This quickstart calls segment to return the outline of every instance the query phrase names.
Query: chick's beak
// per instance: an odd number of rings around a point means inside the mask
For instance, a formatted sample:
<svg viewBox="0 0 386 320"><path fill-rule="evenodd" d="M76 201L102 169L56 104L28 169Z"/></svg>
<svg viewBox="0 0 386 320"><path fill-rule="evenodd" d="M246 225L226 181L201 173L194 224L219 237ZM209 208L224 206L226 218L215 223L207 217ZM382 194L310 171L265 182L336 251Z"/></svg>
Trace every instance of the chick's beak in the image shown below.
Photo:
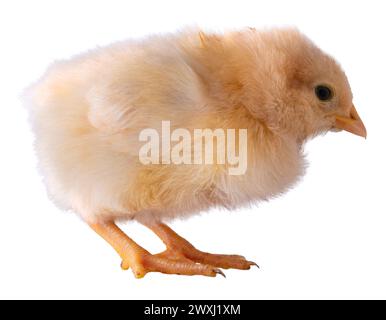
<svg viewBox="0 0 386 320"><path fill-rule="evenodd" d="M352 105L349 117L340 116L336 116L336 119L334 127L338 129L344 130L362 137L366 138L367 136L367 132L365 127L356 110L354 105Z"/></svg>

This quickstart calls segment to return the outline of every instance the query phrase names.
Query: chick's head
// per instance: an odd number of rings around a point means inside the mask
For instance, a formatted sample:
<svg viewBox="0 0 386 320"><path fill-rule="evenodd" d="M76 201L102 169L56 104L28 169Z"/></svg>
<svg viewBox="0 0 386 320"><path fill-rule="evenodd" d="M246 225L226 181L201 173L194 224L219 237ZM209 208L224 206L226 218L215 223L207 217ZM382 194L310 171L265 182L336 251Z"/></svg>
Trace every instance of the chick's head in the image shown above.
<svg viewBox="0 0 386 320"><path fill-rule="evenodd" d="M256 40L255 53L257 69L249 68L253 75L245 80L246 87L247 105L251 112L271 129L278 132L292 136L301 141L324 132L345 130L366 138L366 130L353 104L353 97L347 77L336 61L317 47L306 37L296 30L290 29L286 30L277 30L272 32L252 35Z"/></svg>

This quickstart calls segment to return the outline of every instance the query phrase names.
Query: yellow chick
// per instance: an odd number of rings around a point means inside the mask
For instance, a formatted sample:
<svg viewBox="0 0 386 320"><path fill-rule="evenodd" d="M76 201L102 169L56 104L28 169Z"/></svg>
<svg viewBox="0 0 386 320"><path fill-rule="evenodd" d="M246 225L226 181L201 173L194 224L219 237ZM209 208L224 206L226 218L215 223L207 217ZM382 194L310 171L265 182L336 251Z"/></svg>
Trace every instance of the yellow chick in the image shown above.
<svg viewBox="0 0 386 320"><path fill-rule="evenodd" d="M215 276L222 273L221 269L232 268L246 270L255 264L238 255L221 255L201 252L163 223L175 218L183 218L213 207L237 208L283 193L304 174L304 159L302 147L307 139L330 130L345 130L366 138L366 130L352 102L352 93L346 76L334 59L324 53L296 29L276 29L261 31L249 28L244 30L219 34L209 34L196 30L187 30L174 35L152 36L142 40L129 40L98 49L51 66L43 77L27 91L31 121L36 137L36 147L41 169L50 195L58 205L75 212L115 249L122 259L122 269L131 269L136 277L141 278L151 271L171 274ZM236 174L230 171L232 164L213 150L205 154L217 158L211 162L198 161L193 155L195 145L201 147L202 137L194 135L195 129L224 130L219 132L244 132L245 136L235 134L233 141L242 145L246 167ZM127 236L114 222L122 220L136 220L151 229L166 244L166 251L153 255ZM161 152L144 152L143 132L163 132L166 123L169 136L158 135ZM177 136L189 134L194 136L182 144L183 159L178 163L171 160L170 151ZM213 140L223 141L215 147L229 152L231 147L218 134Z"/></svg>

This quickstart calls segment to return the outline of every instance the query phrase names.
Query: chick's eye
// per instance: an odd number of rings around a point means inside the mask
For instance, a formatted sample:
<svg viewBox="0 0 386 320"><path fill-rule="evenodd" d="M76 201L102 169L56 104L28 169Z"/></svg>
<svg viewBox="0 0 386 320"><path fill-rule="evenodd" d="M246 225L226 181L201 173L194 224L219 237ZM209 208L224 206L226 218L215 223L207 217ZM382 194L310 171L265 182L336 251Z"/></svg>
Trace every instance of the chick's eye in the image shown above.
<svg viewBox="0 0 386 320"><path fill-rule="evenodd" d="M323 85L319 85L315 87L315 93L319 100L323 101L327 101L332 99L333 95L333 91L328 87Z"/></svg>

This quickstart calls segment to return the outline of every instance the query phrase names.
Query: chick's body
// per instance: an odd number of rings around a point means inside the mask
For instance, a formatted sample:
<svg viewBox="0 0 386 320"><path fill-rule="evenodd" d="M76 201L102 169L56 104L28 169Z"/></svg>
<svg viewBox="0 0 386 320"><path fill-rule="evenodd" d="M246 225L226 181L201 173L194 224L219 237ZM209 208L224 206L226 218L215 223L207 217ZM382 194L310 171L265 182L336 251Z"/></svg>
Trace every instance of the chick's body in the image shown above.
<svg viewBox="0 0 386 320"><path fill-rule="evenodd" d="M296 30L276 30L260 32L250 29L239 32L232 32L221 35L207 34L197 31L186 31L176 35L155 36L139 41L127 41L96 50L53 65L29 91L31 116L36 138L36 146L41 168L50 194L61 205L76 212L112 245L138 276L142 276L151 269L167 273L197 274L198 270L163 269L150 259L146 268L132 260L139 250L129 253L115 244L113 235L123 236L118 229L100 225L118 219L136 219L149 226L168 244L175 235L164 226L157 229L156 224L167 219L186 216L216 206L232 208L277 195L293 184L303 172L302 144L307 138L332 128L331 112L316 103L313 89L302 93L317 81L324 83L333 82L336 87L336 114L343 116L350 112L352 95L345 76L333 59L323 53ZM197 164L191 165L159 164L143 165L139 160L139 133L146 128L160 129L162 120L169 120L172 128L184 128L190 131L196 128L247 129L247 169L244 175L229 175L226 164ZM221 257L207 256L189 251L189 259L206 264L244 269L252 265L233 256L226 261ZM198 274L213 275L218 273L215 269L200 270ZM132 246L128 241L125 248Z"/></svg>
<svg viewBox="0 0 386 320"><path fill-rule="evenodd" d="M66 207L80 213L87 221L111 216L132 217L151 213L159 218L177 216L206 209L213 205L232 207L274 195L288 187L302 171L302 155L296 141L272 134L254 120L240 99L237 86L241 86L235 72L246 72L246 66L232 65L232 59L245 58L249 56L238 57L240 39L228 39L230 52L224 55L220 50L217 38L201 39L199 33L195 32L177 36L153 37L141 42L125 42L92 52L52 66L43 78L33 89L33 121L37 137L36 141L42 169L51 195ZM248 169L244 176L229 176L224 167L204 165L141 165L138 160L139 142L139 132L145 128L159 128L162 120L170 120L171 126L178 128L249 128ZM218 71L208 59L220 59ZM216 80L222 70L229 73ZM249 44L245 38L244 49L248 50ZM218 57L210 57L217 50ZM264 95L264 86L259 94Z"/></svg>

